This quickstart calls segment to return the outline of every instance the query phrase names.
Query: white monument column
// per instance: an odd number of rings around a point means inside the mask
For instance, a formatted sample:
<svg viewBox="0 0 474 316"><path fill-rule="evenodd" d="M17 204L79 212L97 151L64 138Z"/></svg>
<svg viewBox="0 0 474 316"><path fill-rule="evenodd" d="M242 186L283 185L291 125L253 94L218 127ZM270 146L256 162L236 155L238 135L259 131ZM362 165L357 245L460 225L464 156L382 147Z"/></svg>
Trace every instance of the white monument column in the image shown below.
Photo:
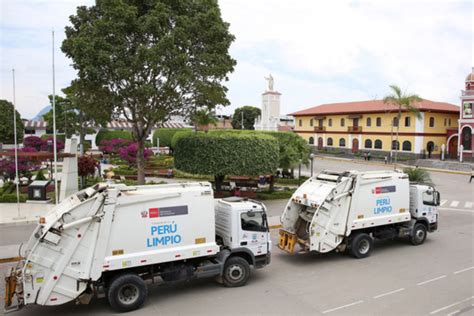
<svg viewBox="0 0 474 316"><path fill-rule="evenodd" d="M61 176L60 201L64 200L66 197L77 192L78 192L78 169L77 146L77 139L66 139L64 153L70 153L74 155L73 157L63 157L63 166Z"/></svg>
<svg viewBox="0 0 474 316"><path fill-rule="evenodd" d="M271 74L269 76L264 78L268 81L268 89L262 95L262 101L261 116L256 120L255 127L256 130L278 131L278 126L280 119L280 99L281 93L274 91L274 80Z"/></svg>

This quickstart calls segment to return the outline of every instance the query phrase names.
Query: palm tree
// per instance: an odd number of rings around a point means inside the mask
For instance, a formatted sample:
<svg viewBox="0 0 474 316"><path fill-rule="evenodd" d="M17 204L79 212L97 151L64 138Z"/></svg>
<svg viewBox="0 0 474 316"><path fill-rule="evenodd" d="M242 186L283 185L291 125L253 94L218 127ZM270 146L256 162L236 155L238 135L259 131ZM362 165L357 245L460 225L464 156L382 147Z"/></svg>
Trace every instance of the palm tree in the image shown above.
<svg viewBox="0 0 474 316"><path fill-rule="evenodd" d="M427 184L431 184L433 183L428 172L424 169L416 167L417 168L407 168L403 169L403 172L407 174L410 182L415 182Z"/></svg>
<svg viewBox="0 0 474 316"><path fill-rule="evenodd" d="M213 112L207 109L202 109L195 112L192 119L194 122L196 129L196 133L199 128L202 128L206 133L210 125L212 125L216 126L218 121Z"/></svg>
<svg viewBox="0 0 474 316"><path fill-rule="evenodd" d="M394 105L398 107L396 137L396 143L395 160L394 169L397 162L397 156L399 148L399 143L398 139L400 122L402 109L406 110L410 112L414 113L417 119L421 119L421 115L418 109L414 105L414 103L423 101L417 94L409 94L403 93L399 87L395 85L390 85L391 91L392 89L392 94L387 95L383 100L385 104L390 104ZM392 135L391 154L393 149L393 131ZM393 130L393 121L392 119L392 132Z"/></svg>

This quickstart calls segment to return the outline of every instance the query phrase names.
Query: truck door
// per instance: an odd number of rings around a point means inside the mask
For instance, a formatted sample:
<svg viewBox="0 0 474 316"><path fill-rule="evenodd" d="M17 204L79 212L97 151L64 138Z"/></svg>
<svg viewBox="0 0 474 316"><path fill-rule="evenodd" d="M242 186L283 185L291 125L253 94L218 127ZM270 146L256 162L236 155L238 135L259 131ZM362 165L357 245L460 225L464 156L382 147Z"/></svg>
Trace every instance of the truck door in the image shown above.
<svg viewBox="0 0 474 316"><path fill-rule="evenodd" d="M245 247L252 251L255 256L265 255L268 251L268 239L269 241L268 224L266 218L266 214L262 211L255 211L251 210L244 212L246 211L240 213L240 229L239 233L240 239L240 246Z"/></svg>
<svg viewBox="0 0 474 316"><path fill-rule="evenodd" d="M427 218L430 224L433 223L437 222L438 213L437 206L439 206L440 202L440 196L439 192L436 191L431 188L427 190L423 190L422 195L422 202L423 204L422 209L422 213L421 215Z"/></svg>

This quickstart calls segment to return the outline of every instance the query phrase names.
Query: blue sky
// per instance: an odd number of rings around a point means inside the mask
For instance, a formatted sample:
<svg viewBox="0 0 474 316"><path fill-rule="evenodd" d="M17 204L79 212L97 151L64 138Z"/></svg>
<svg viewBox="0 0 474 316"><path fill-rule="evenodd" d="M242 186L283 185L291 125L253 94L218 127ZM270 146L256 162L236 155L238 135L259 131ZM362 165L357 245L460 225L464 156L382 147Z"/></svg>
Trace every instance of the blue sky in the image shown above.
<svg viewBox="0 0 474 316"><path fill-rule="evenodd" d="M266 88L265 76L271 72L275 80L275 89L282 93L282 113L288 113L324 103L382 98L388 91L388 85L394 84L428 99L458 104L465 77L474 65L473 54L474 14L472 1L431 1L425 0L361 1L220 0L223 19L230 23L230 30L237 37L231 48L231 54L238 63L227 84L231 106L219 109L219 113L232 113L235 108L244 105L261 106L261 94ZM47 96L52 90L51 59L51 29L56 31L56 92L68 85L75 76L75 71L69 66L71 62L58 49L64 37L64 26L68 24L68 16L75 13L75 6L93 4L91 0L1 0L0 43L0 98L12 100L12 88L11 69L15 67L17 107L24 118L32 118L48 101Z"/></svg>

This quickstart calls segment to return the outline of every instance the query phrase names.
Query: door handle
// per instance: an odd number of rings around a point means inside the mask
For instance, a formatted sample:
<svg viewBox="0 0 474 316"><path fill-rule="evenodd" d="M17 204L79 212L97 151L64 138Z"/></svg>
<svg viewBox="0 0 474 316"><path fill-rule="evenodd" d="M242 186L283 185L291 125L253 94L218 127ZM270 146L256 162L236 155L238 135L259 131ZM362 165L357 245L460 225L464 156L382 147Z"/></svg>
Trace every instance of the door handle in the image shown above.
<svg viewBox="0 0 474 316"><path fill-rule="evenodd" d="M247 245L247 241L243 241L239 244L242 246L243 246Z"/></svg>

